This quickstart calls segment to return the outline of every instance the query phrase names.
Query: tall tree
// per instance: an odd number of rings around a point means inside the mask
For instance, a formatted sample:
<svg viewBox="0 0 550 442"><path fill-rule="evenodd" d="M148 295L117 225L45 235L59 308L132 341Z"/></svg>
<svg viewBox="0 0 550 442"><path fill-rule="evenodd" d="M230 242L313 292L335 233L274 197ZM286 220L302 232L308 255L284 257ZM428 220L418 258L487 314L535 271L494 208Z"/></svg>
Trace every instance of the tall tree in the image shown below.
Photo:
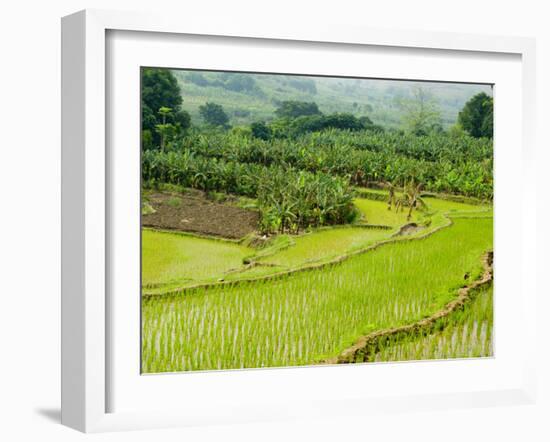
<svg viewBox="0 0 550 442"><path fill-rule="evenodd" d="M181 90L175 77L169 69L153 68L143 68L141 72L141 87L142 139L144 142L144 148L155 146L160 146L161 138L157 125L163 125L170 124L174 126L173 130L178 133L190 127L190 118L189 114L181 109L182 101ZM168 108L172 111L163 115L162 108Z"/></svg>
<svg viewBox="0 0 550 442"><path fill-rule="evenodd" d="M425 135L431 132L436 131L441 127L441 112L438 103L429 92L420 86L413 87L413 98L402 100L401 105L405 110L404 121L407 131L417 135Z"/></svg>
<svg viewBox="0 0 550 442"><path fill-rule="evenodd" d="M162 106L158 112L161 118L162 123L156 125L156 129L160 136L160 148L163 152L167 140L175 131L175 127L172 123L167 123L166 120L174 114L171 108Z"/></svg>
<svg viewBox="0 0 550 442"><path fill-rule="evenodd" d="M466 104L458 116L458 121L462 128L468 132L472 136L478 138L482 137L493 138L493 98L483 92L481 92L472 97Z"/></svg>

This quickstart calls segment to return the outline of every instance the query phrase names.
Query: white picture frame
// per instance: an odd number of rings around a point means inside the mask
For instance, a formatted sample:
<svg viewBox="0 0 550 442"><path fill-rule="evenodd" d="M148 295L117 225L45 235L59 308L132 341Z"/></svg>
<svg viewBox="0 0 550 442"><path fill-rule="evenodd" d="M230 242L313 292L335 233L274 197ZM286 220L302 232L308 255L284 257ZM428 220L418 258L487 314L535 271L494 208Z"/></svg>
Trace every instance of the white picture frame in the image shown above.
<svg viewBox="0 0 550 442"><path fill-rule="evenodd" d="M381 408L389 412L404 410L532 403L536 394L535 371L535 324L528 318L535 318L536 290L534 274L536 201L529 184L534 168L535 44L532 39L407 31L396 32L339 26L305 26L293 28L253 23L220 23L197 19L186 23L175 17L93 10L86 10L63 18L62 25L62 357L62 424L85 432L256 421L302 417L368 413ZM107 292L109 282L108 249L112 231L107 228L111 201L108 184L107 122L109 89L106 74L109 53L106 35L112 32L146 32L161 36L213 36L293 42L334 43L341 45L393 48L467 52L483 58L483 54L510 54L521 58L521 150L523 186L521 190L521 294L526 348L521 357L522 375L520 381L500 388L482 389L459 393L433 392L423 395L407 395L391 394L374 398L365 396L332 398L323 401L275 403L271 406L254 406L253 401L239 403L238 397L230 404L231 412L224 416L198 408L191 414L188 409L123 411L109 411L108 397L112 387L109 374L113 358L107 330L112 320ZM271 376L288 376L300 369L273 370ZM233 372L245 383L248 372ZM170 389L170 376L164 376L162 383ZM332 372L343 367L328 367Z"/></svg>

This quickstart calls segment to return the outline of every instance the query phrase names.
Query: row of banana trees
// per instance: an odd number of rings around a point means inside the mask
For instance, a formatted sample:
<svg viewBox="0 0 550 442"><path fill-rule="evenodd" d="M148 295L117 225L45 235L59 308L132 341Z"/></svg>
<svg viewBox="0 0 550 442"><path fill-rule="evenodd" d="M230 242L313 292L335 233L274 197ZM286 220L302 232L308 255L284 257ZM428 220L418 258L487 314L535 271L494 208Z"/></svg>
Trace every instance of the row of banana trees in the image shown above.
<svg viewBox="0 0 550 442"><path fill-rule="evenodd" d="M353 191L349 184L349 180L321 173L313 174L303 171L295 171L290 174L288 169L275 168L260 181L257 198L261 214L260 229L264 232L297 233L306 227L351 223L355 218L357 213L353 203Z"/></svg>
<svg viewBox="0 0 550 442"><path fill-rule="evenodd" d="M294 139L278 139L264 140L252 137L237 131L202 134L193 134L181 139L177 149L189 148L206 156L221 155L231 157L235 160L251 162L274 162L298 160L303 149L316 151L330 149L336 150L347 149L375 152L385 152L392 156L396 155L414 159L432 162L448 161L454 163L466 161L481 161L493 158L493 141L487 138L474 138L466 134L458 135L443 133L418 136L393 132L357 131L331 129L325 131L308 133Z"/></svg>
<svg viewBox="0 0 550 442"><path fill-rule="evenodd" d="M228 162L290 167L311 172L350 177L352 184L362 186L370 182L382 182L403 183L412 179L423 184L425 190L460 194L490 200L493 194L493 154L492 141L487 139L477 139L466 135L456 136L437 134L422 137L390 133L350 132L339 129L305 135L295 140L277 139L266 141L231 133L190 136L182 141L179 152L192 152L203 157L223 159Z"/></svg>
<svg viewBox="0 0 550 442"><path fill-rule="evenodd" d="M348 223L357 215L353 203L353 191L348 178L330 175L322 172L313 173L287 166L236 162L214 157L206 157L187 150L180 152L162 152L150 150L142 154L142 180L153 187L156 183L169 183L209 191L219 191L257 198L261 217L260 230L264 233L287 232L296 233L309 227Z"/></svg>

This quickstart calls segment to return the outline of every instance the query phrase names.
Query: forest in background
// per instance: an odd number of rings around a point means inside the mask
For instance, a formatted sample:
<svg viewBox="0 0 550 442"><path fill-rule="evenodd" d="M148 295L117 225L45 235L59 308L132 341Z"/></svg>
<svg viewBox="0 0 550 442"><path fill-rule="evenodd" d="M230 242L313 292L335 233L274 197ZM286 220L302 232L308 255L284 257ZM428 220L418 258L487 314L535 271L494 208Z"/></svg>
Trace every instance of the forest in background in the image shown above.
<svg viewBox="0 0 550 442"><path fill-rule="evenodd" d="M491 85L448 83L437 83L368 79L357 79L303 76L263 74L247 74L215 72L173 70L173 74L177 80L185 100L183 107L199 125L201 121L199 108L207 101L213 101L223 106L232 125L246 125L258 120L272 121L276 108L284 101L294 101L315 102L323 113L350 113L367 116L386 128L400 129L404 118L417 87L421 85L426 94L436 99L441 115L441 124L444 129L455 124L458 114L470 98L480 92L492 96Z"/></svg>

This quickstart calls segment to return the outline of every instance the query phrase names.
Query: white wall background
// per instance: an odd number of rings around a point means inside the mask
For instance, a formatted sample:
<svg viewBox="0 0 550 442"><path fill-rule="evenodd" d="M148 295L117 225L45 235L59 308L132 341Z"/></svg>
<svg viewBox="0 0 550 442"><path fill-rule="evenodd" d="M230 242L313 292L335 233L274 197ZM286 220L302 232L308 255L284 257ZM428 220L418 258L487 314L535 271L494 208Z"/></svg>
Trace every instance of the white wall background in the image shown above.
<svg viewBox="0 0 550 442"><path fill-rule="evenodd" d="M193 15L214 14L231 20L232 16L246 17L252 20L288 21L364 25L377 27L534 36L538 44L538 93L539 193L550 195L546 167L550 158L546 122L550 122L548 81L550 77L550 41L549 14L544 1L526 0L515 2L468 0L323 1L275 0L268 2L241 0L202 0L194 2L159 0L57 0L51 1L7 0L0 11L0 297L0 439L5 441L36 440L77 441L90 437L100 441L201 440L245 441L373 439L378 440L429 440L462 441L467 440L530 441L549 440L550 393L549 324L544 322L550 302L542 297L539 310L541 393L538 406L508 407L374 416L359 422L346 419L177 430L166 430L85 436L59 425L60 289L60 17L83 8L106 8L128 10L165 10L181 16L182 22L192 19ZM539 264L539 293L549 295L548 283L544 278L548 256L542 249L550 244L544 226L550 212L542 203L539 207L540 233Z"/></svg>

